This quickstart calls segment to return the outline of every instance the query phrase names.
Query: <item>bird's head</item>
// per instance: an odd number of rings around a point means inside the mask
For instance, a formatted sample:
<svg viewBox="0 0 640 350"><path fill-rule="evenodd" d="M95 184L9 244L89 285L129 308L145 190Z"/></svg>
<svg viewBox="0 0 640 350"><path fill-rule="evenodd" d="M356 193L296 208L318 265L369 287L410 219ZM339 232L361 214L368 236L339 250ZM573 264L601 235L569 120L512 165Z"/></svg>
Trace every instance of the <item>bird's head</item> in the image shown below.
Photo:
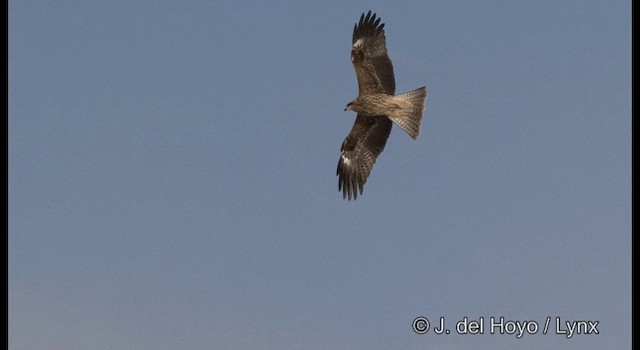
<svg viewBox="0 0 640 350"><path fill-rule="evenodd" d="M346 105L346 106L344 110L345 111L354 111L353 106L354 108L354 101L350 102Z"/></svg>

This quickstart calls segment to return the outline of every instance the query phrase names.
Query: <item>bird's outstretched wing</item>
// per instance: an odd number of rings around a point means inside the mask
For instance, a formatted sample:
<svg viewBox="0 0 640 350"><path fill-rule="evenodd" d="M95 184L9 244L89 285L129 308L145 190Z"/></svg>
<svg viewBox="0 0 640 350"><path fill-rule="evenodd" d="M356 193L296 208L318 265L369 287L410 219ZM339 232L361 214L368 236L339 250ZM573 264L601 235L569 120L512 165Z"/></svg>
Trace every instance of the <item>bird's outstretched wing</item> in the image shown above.
<svg viewBox="0 0 640 350"><path fill-rule="evenodd" d="M341 148L341 156L337 168L337 174L339 178L338 188L343 191L343 198L353 199L357 198L358 192L362 194L364 185L373 167L378 156L383 151L391 130L392 122L386 117L370 117L358 115L350 133L343 142Z"/></svg>
<svg viewBox="0 0 640 350"><path fill-rule="evenodd" d="M369 11L366 15L363 13L359 21L354 27L352 41L351 59L355 69L359 87L359 95L366 95L376 93L395 94L395 81L392 63L387 53L384 28L384 23L380 24L380 18L376 18L376 14Z"/></svg>

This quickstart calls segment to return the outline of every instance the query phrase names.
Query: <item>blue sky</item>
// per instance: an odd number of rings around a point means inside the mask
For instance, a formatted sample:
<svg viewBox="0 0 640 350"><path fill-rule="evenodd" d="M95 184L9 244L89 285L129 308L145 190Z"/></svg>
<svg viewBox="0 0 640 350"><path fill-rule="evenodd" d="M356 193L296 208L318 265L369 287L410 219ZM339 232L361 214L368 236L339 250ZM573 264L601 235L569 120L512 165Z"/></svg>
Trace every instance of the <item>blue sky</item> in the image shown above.
<svg viewBox="0 0 640 350"><path fill-rule="evenodd" d="M9 349L420 349L629 348L631 343L631 18L629 1L356 1L352 2L82 1L9 1ZM349 59L351 32L361 13L371 9L382 17L399 93L426 85L429 95L420 137L415 142L396 127L357 202L345 202L338 191L335 173L341 144L356 116L342 110L357 94L355 75ZM536 321L541 329L546 319L599 321L597 335L532 334L519 339L512 335L458 335L453 324L465 316L474 319L504 316L507 320ZM415 334L410 326L417 316L446 319L451 335Z"/></svg>

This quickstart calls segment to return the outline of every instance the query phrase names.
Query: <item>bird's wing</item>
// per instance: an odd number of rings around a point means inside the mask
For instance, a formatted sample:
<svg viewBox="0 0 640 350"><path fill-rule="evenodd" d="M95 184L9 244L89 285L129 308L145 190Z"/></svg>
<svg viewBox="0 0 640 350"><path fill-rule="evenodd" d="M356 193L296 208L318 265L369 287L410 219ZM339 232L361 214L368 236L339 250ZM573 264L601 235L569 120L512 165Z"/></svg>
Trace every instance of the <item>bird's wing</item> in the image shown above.
<svg viewBox="0 0 640 350"><path fill-rule="evenodd" d="M345 139L342 144L341 151L341 156L337 168L337 174L339 178L339 190L343 190L343 198L356 199L359 191L362 195L364 185L374 165L377 158L384 148L388 139L392 125L392 121L385 117L369 117L358 115L350 133Z"/></svg>
<svg viewBox="0 0 640 350"><path fill-rule="evenodd" d="M395 94L395 81L392 63L387 53L384 28L384 23L380 24L380 18L376 18L376 14L369 11L366 15L363 13L359 21L354 27L352 41L351 59L356 72L359 88L359 95L365 95L376 93Z"/></svg>

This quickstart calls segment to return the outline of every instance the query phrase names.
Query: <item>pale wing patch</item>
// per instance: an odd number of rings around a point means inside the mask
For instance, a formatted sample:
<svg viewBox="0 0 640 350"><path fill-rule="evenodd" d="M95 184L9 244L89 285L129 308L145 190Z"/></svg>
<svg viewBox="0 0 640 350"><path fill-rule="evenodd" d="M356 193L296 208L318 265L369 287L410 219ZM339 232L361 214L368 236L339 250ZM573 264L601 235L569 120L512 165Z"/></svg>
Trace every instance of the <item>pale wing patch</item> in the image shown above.
<svg viewBox="0 0 640 350"><path fill-rule="evenodd" d="M352 161L343 154L341 156L343 163L345 166L349 166L351 162Z"/></svg>
<svg viewBox="0 0 640 350"><path fill-rule="evenodd" d="M359 38L353 45L352 48L355 49L361 48L363 44L363 38Z"/></svg>

